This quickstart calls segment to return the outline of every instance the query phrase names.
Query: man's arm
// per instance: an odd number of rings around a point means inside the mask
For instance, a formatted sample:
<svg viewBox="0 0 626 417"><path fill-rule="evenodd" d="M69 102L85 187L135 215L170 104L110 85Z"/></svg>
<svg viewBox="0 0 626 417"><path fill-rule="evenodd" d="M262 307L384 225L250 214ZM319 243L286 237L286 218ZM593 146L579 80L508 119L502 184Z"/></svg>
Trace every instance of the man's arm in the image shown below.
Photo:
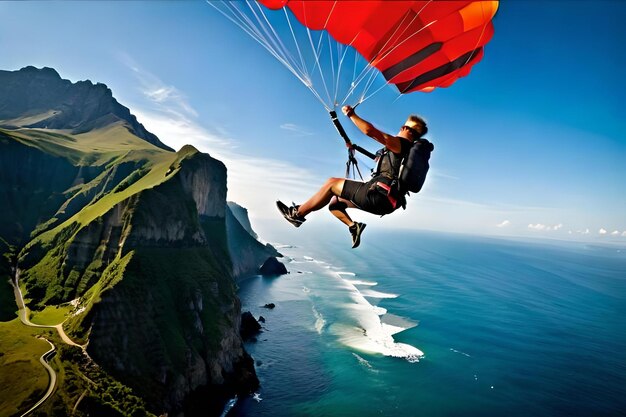
<svg viewBox="0 0 626 417"><path fill-rule="evenodd" d="M342 111L356 126L361 132L385 146L391 151L397 153L401 150L400 140L397 136L390 135L378 129L369 122L359 117L351 106L343 106Z"/></svg>

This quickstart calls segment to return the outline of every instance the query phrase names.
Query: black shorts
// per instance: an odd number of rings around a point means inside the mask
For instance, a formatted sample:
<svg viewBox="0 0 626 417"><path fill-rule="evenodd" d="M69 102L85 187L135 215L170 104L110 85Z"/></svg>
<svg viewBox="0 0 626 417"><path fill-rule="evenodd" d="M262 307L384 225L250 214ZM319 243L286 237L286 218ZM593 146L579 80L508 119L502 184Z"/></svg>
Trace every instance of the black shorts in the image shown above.
<svg viewBox="0 0 626 417"><path fill-rule="evenodd" d="M344 183L343 189L340 197L350 201L360 209L373 214L380 215L389 214L395 210L384 191L380 189L375 185L377 181L373 180L369 182L352 181L346 179Z"/></svg>

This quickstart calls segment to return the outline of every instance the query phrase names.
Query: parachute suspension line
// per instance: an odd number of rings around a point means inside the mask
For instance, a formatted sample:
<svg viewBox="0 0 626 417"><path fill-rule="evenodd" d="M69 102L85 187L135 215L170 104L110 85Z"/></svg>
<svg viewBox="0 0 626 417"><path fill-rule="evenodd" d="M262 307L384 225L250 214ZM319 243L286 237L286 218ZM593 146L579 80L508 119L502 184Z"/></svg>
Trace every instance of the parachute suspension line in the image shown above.
<svg viewBox="0 0 626 417"><path fill-rule="evenodd" d="M375 67L371 66L371 64L367 63L366 67L362 70L357 79L353 80L351 87L347 93L341 103L345 103L349 97L350 97L363 81L363 80L373 73L375 77L377 75ZM361 100L359 104L362 102Z"/></svg>
<svg viewBox="0 0 626 417"><path fill-rule="evenodd" d="M337 42L337 56L341 55L341 59L339 60L338 67L337 82L335 87L335 91L334 104L338 106L337 98L339 90L339 86L341 70L343 66L343 63L348 51L349 51L349 46L344 46L341 44ZM343 52L342 54L342 50L343 48ZM356 52L355 55L356 57Z"/></svg>
<svg viewBox="0 0 626 417"><path fill-rule="evenodd" d="M359 86L362 81L369 76L372 84L378 74L378 70L369 63L368 61L357 77L357 67L359 55L355 52L354 55L354 61L352 81L351 86L341 102L341 104L346 103L349 98ZM355 107L362 103L365 99L366 94L371 85L368 86L368 82L365 89L362 92L358 101L354 107ZM356 39L360 33L357 33L349 44L349 47ZM369 98L381 89L370 95ZM386 81L383 85L386 85Z"/></svg>
<svg viewBox="0 0 626 417"><path fill-rule="evenodd" d="M324 105L329 112L333 108L332 103L331 97L329 93L324 75L320 64L321 46L322 37L324 32L322 31L320 32L320 36L317 48L315 47L311 33L311 32L307 25L307 33L311 48L312 51L315 58L315 63L313 67L311 72L314 72L316 68L318 69L322 83L328 99L328 102L324 102ZM306 25L306 18L305 20L305 27Z"/></svg>
<svg viewBox="0 0 626 417"><path fill-rule="evenodd" d="M294 32L293 27L291 23L291 19L289 17L289 13L288 13L286 8L283 8L284 13L286 21L287 21L295 46L299 56L303 73L307 79L310 79L310 77L307 70L304 58L300 49L300 47Z"/></svg>
<svg viewBox="0 0 626 417"><path fill-rule="evenodd" d="M233 13L239 13L239 17L240 21L247 25L251 32L256 34L256 39L260 42L272 53L277 57L280 56L283 63L289 63L285 52L280 50L280 48L277 44L275 39L273 39L267 29L260 20L252 8L249 2L247 0L245 3L250 11L257 19L256 25L245 12L241 10L232 2L225 3L230 6ZM265 35L259 30L262 29ZM292 68L291 63L288 67Z"/></svg>
<svg viewBox="0 0 626 417"><path fill-rule="evenodd" d="M418 11L408 24L405 25L404 22L407 16L405 15L400 23L391 36L389 36L384 45L379 49L379 53L385 49L389 43L396 35L398 31L401 27L405 27L397 36L402 36L419 16L424 9L431 3L435 0L430 0ZM400 46L429 26L436 22L436 20L425 25L417 31L410 35L405 39L383 54L380 58L381 60L385 58L394 51ZM371 61L379 59L379 54L373 57Z"/></svg>
<svg viewBox="0 0 626 417"><path fill-rule="evenodd" d="M356 55L355 57L355 63L352 87L345 96L343 102L347 101L348 97L353 94L354 91L363 80L369 77L361 94L358 104L364 102L367 96L367 92L371 87L376 78L377 72L375 68L370 64L379 56L374 56L370 62L362 69L360 74L356 77ZM406 15L398 26L380 49L380 50L384 50L387 45L397 32L403 25ZM371 97L383 88L379 88L367 98ZM406 25L404 30L400 35L406 31L406 28L414 21L412 21L407 25ZM416 15L413 20L417 17ZM387 83L385 82L383 86Z"/></svg>
<svg viewBox="0 0 626 417"><path fill-rule="evenodd" d="M329 58L332 74L332 80L331 89L333 89L333 97L331 98L331 102L333 109L336 105L336 101L337 91L336 87L338 82L338 74L339 68L337 68L337 74L335 71L335 60L333 54L333 47L330 35L327 36L329 53Z"/></svg>
<svg viewBox="0 0 626 417"><path fill-rule="evenodd" d="M359 75L355 83L358 84L362 82L365 78L369 77L360 99L359 104L374 96L386 86L388 82L386 82L372 93L368 95L368 93L374 82L378 74L374 67L370 63L379 58L378 54L372 58L372 59ZM400 32L398 36L402 36L428 4L429 4L434 0L431 0L424 5L408 24L404 24L405 16L393 33L379 50L384 51L390 40L394 38L401 27L405 28ZM419 30L415 32L389 50L384 53L380 59L383 59L404 43L427 27L433 24L435 20ZM351 94L352 90L348 93Z"/></svg>
<svg viewBox="0 0 626 417"><path fill-rule="evenodd" d="M410 35L405 39L401 42L396 45L388 51L384 53L380 59L383 59L390 54L396 49L403 44L413 37L420 33L420 32L436 22L437 20L430 22L426 25ZM427 4L423 6L420 10L407 25L399 25L398 30L400 26L405 26L405 29L399 34L400 36L405 33L407 29L415 20L428 4L429 4L434 0L430 0ZM387 85L386 83L368 96L366 96L366 93L372 85L367 86L361 100L363 102L373 96L385 87ZM385 44L380 50L384 50L386 46L390 39L394 37L397 31L389 38ZM379 56L375 56L372 61L376 60ZM373 68L370 64L368 71ZM373 83L373 79L369 80ZM399 96L403 95L401 92Z"/></svg>
<svg viewBox="0 0 626 417"><path fill-rule="evenodd" d="M374 91L375 92L369 95L370 96L367 95L374 82L379 74L375 71L371 71L368 81L366 83L361 95L360 102L361 103L363 102L374 95L378 92L383 88L387 86L387 85L386 81L381 87Z"/></svg>
<svg viewBox="0 0 626 417"><path fill-rule="evenodd" d="M303 74L307 81L305 84L309 89L324 106L328 111L332 110L328 106L314 89L312 83L312 79L309 72L302 54L299 43L297 39L290 20L289 15L286 8L283 8L286 20L290 29L291 34L297 51L301 62L301 66Z"/></svg>
<svg viewBox="0 0 626 417"><path fill-rule="evenodd" d="M285 46L281 39L267 18L266 14L261 7L258 2L255 2L256 6L267 25L267 26L263 25L258 16L250 6L250 8L253 13L261 25L270 29L273 35L268 37L273 41L273 43L279 47L282 52L282 56L283 56L290 62L294 65L296 64L295 61L289 51Z"/></svg>
<svg viewBox="0 0 626 417"><path fill-rule="evenodd" d="M357 75L357 67L359 55L355 52L353 52L354 58L352 76L350 86L350 88L341 102L341 105L345 104L348 99L349 98L356 87L356 83L355 82ZM354 41L358 35L358 33L353 39L348 46L351 46ZM356 103L355 107L361 103Z"/></svg>
<svg viewBox="0 0 626 417"><path fill-rule="evenodd" d="M231 3L224 2L219 4L224 4L234 16L230 16L220 9L212 2L207 2L213 7L238 26L258 43L262 46L273 56L293 73L298 78L303 82L301 76L285 58L286 57L280 55L276 49L272 46L259 30L255 27L253 22L240 10Z"/></svg>
<svg viewBox="0 0 626 417"><path fill-rule="evenodd" d="M288 54L281 53L277 50L275 41L273 42L274 46L268 40L259 30L251 19L241 10L234 4L241 3L236 1L228 2L212 2L207 0L207 3L214 8L241 29L264 48L282 64L298 79L307 87L326 109L330 111L325 101L321 98L316 90L312 86L311 80L306 74L306 69L298 72L289 61ZM217 4L224 5L230 13L217 6ZM251 9L248 1L246 1L247 6ZM262 24L259 20L259 25L262 26ZM268 32L265 27L264 32Z"/></svg>
<svg viewBox="0 0 626 417"><path fill-rule="evenodd" d="M334 108L335 104L329 92L327 83L320 63L320 59L322 51L322 44L325 31L330 46L330 34L324 30L320 30L320 35L317 44L317 49L314 45L311 32L308 26L306 14L304 15L305 25L307 28L307 32L310 43L311 49L315 57L315 62L311 72L314 72L316 67L318 68L323 87L329 100L327 109ZM328 23L337 3L337 0L334 1L333 6L326 19L323 28L326 28ZM333 79L334 77L334 63L332 57L332 49L329 45L329 58L331 61L331 65L333 69Z"/></svg>
<svg viewBox="0 0 626 417"><path fill-rule="evenodd" d="M338 82L338 76L339 68L337 68L337 73L335 70L335 59L333 53L333 47L331 37L328 31L324 30L322 33L326 32L326 35L328 43L328 50L330 66L331 68L332 78L331 91L335 87L331 98L329 94L330 105L334 108L336 107L336 101L337 91L336 87ZM329 22L334 11L338 1L335 0L323 26L324 29L326 29ZM337 62L339 56L337 53Z"/></svg>

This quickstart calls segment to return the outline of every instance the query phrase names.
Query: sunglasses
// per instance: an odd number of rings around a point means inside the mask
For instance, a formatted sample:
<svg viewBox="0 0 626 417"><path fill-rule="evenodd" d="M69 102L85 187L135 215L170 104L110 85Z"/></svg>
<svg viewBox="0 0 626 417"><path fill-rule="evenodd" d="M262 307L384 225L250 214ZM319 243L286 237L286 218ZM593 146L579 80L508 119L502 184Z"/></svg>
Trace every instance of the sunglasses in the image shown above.
<svg viewBox="0 0 626 417"><path fill-rule="evenodd" d="M404 125L401 128L401 130L407 130L414 136L419 136L419 135L418 131L408 126Z"/></svg>

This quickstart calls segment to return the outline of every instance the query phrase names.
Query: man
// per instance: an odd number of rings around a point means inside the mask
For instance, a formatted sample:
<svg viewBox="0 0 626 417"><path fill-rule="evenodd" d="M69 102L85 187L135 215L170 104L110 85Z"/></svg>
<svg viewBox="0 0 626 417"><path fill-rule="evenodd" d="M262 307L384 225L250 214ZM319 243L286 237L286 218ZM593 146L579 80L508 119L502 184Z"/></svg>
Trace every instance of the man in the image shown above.
<svg viewBox="0 0 626 417"><path fill-rule="evenodd" d="M329 178L323 186L308 200L300 205L287 206L278 200L277 205L282 214L289 222L298 227L304 222L307 215L328 205L331 213L348 226L352 239L352 248L359 247L361 235L367 224L353 221L346 211L347 208L356 208L373 214L382 215L391 213L398 207L404 204L404 193L400 192L397 185L402 160L409 152L413 143L428 131L425 121L417 116L411 114L396 136L388 134L379 130L367 121L359 117L351 106L344 106L341 111L365 134L385 146L381 153L379 150L378 165L372 179L368 182L354 181L342 178Z"/></svg>

